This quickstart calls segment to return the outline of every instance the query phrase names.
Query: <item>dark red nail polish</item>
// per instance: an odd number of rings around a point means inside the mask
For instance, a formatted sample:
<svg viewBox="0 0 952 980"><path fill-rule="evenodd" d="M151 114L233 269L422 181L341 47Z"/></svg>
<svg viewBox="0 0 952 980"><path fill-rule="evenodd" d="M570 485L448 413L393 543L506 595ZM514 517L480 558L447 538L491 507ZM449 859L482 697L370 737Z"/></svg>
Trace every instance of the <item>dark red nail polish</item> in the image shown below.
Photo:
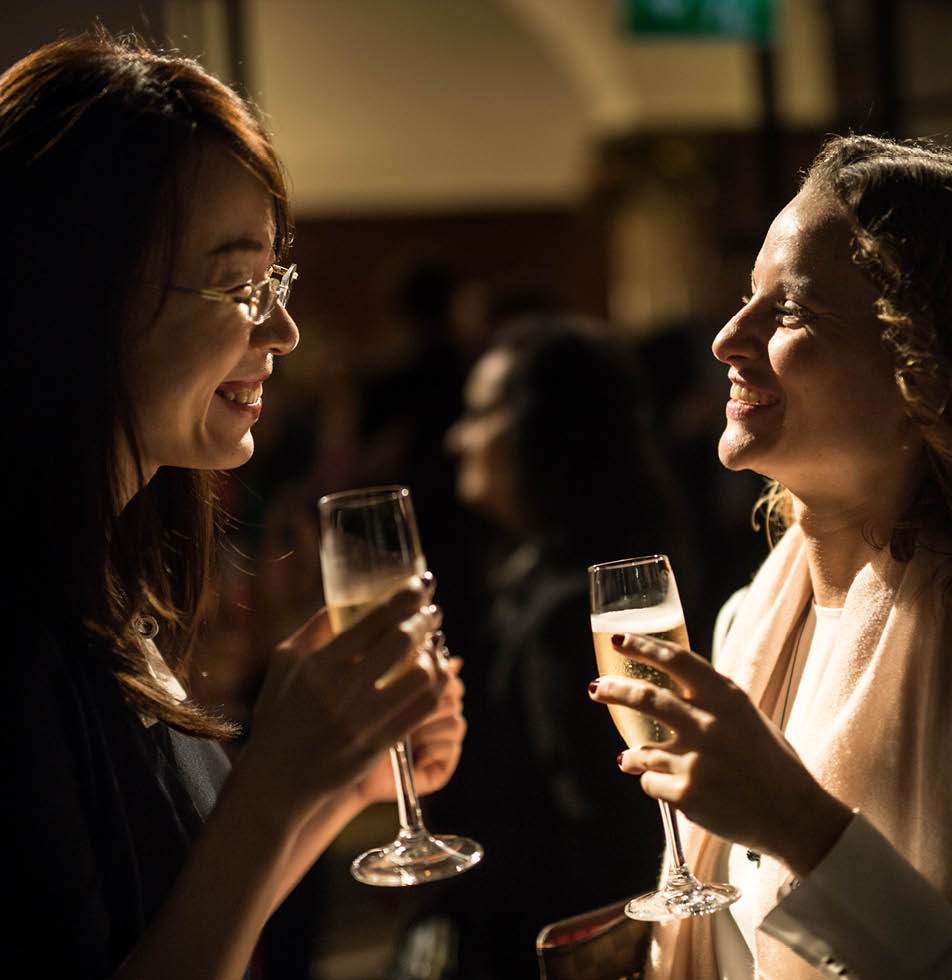
<svg viewBox="0 0 952 980"><path fill-rule="evenodd" d="M590 694L595 694L597 690L598 686L598 680L593 680L588 686L588 690Z"/></svg>
<svg viewBox="0 0 952 980"><path fill-rule="evenodd" d="M611 639L612 645L615 647L620 647L624 644L625 636L622 634L614 634Z"/></svg>

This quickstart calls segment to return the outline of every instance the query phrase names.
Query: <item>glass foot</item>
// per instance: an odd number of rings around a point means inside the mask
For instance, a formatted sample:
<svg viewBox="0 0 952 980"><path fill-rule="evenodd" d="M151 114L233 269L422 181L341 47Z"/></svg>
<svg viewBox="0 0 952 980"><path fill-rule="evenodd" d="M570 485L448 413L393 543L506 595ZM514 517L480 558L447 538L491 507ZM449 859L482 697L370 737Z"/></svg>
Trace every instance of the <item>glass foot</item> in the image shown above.
<svg viewBox="0 0 952 980"><path fill-rule="evenodd" d="M480 844L467 838L450 835L437 837L426 834L413 835L401 833L393 842L360 854L351 864L351 874L357 880L370 885L390 887L406 886L444 879L460 874L477 864L483 856L483 849Z"/></svg>
<svg viewBox="0 0 952 980"><path fill-rule="evenodd" d="M636 897L628 902L625 908L626 915L631 918L646 921L660 921L673 918L686 918L714 913L729 906L741 896L741 890L728 884L705 884L700 882L689 873L670 874L663 889Z"/></svg>

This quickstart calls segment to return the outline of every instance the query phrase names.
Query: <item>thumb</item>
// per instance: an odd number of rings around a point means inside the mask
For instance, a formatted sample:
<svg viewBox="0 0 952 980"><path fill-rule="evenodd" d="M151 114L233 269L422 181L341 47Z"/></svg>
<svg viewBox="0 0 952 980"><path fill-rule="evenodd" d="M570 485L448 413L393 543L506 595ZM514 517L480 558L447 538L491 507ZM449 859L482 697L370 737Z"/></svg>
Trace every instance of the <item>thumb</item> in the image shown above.
<svg viewBox="0 0 952 980"><path fill-rule="evenodd" d="M300 627L293 633L278 644L278 650L291 650L305 652L311 652L326 643L333 638L334 633L331 627L326 608L322 608L315 613Z"/></svg>

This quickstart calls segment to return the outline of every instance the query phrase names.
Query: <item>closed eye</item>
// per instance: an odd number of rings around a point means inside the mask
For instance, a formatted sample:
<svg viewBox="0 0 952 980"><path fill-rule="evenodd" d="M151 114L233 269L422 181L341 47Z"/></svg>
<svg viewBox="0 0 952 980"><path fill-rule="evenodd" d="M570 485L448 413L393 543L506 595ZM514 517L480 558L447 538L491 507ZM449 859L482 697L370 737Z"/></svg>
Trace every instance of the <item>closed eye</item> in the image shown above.
<svg viewBox="0 0 952 980"><path fill-rule="evenodd" d="M239 284L226 289L225 292L230 295L240 296L244 295L245 296L249 295L253 287L253 282L249 279Z"/></svg>
<svg viewBox="0 0 952 980"><path fill-rule="evenodd" d="M272 265L268 267L262 279L248 279L241 283L226 290L230 294L239 294L250 295L251 291L258 285L265 283L270 279L277 275L276 267Z"/></svg>

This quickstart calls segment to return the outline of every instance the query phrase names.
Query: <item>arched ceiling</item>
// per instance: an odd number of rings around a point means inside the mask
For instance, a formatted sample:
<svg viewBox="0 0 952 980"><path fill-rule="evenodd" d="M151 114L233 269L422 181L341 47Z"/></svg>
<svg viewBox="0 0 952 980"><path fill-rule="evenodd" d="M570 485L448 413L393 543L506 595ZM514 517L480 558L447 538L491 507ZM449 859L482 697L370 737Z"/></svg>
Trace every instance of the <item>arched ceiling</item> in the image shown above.
<svg viewBox="0 0 952 980"><path fill-rule="evenodd" d="M273 121L276 139L292 173L298 213L410 210L544 204L573 200L584 186L592 141L609 133L642 128L708 127L747 128L758 125L759 107L754 57L750 46L734 41L636 40L619 30L614 0L246 0L251 86ZM820 0L799 0L780 35L797 43L797 58L780 56L780 78L791 76L781 87L782 109L792 120L827 118L832 106L823 43L815 44L820 26Z"/></svg>

